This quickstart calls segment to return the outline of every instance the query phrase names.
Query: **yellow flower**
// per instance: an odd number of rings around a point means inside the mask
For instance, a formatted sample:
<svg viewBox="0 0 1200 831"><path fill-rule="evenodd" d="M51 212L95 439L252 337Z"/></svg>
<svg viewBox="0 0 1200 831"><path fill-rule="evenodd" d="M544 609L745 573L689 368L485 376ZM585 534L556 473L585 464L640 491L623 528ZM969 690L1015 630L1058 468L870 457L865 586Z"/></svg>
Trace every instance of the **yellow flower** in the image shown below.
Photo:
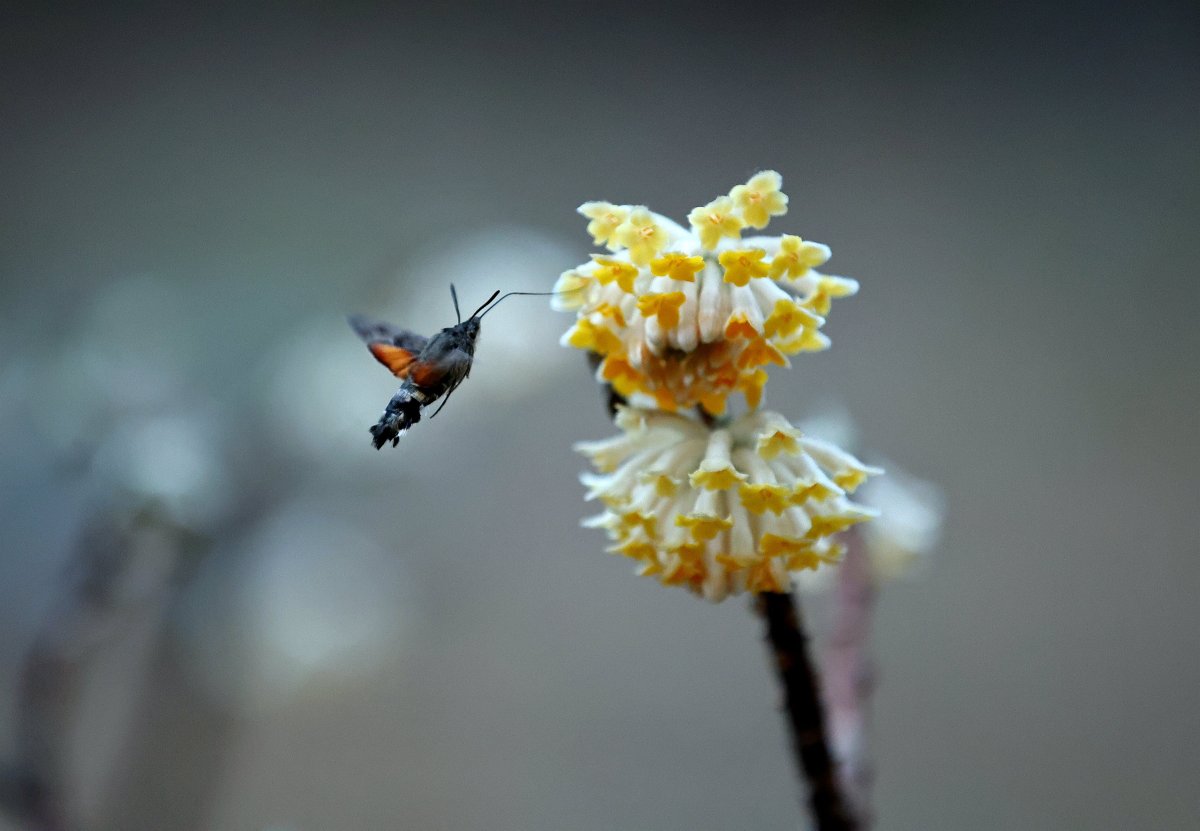
<svg viewBox="0 0 1200 831"><path fill-rule="evenodd" d="M836 485L846 492L851 493L870 477L879 475L883 472L880 468L865 465L852 455L830 443L810 439L807 443L807 450L824 469L831 471Z"/></svg>
<svg viewBox="0 0 1200 831"><path fill-rule="evenodd" d="M585 290L592 278L575 269L569 269L561 274L553 288L553 296L550 301L553 309L560 311L575 311L586 304L586 297Z"/></svg>
<svg viewBox="0 0 1200 831"><path fill-rule="evenodd" d="M603 355L619 351L622 346L620 339L610 329L605 326L595 324L589 318L580 318L572 329L568 331L564 337L566 344L576 348L587 350Z"/></svg>
<svg viewBox="0 0 1200 831"><path fill-rule="evenodd" d="M724 334L727 339L750 339L759 337L761 333L760 329L761 323L756 327L756 320L752 320L745 312L739 312L730 316L725 326Z"/></svg>
<svg viewBox="0 0 1200 831"><path fill-rule="evenodd" d="M772 261L770 269L772 279L779 279L785 276L790 279L795 279L808 273L810 269L823 265L830 257L830 250L826 246L802 240L799 236L784 235L780 243L779 252Z"/></svg>
<svg viewBox="0 0 1200 831"><path fill-rule="evenodd" d="M637 303L638 309L644 317L657 317L659 323L663 328L668 329L678 325L680 318L680 308L685 301L685 295L682 291L658 294L646 294L639 297Z"/></svg>
<svg viewBox="0 0 1200 831"><path fill-rule="evenodd" d="M746 346L739 356L736 362L737 367L742 370L747 370L767 364L774 364L786 367L788 363L787 359L780 349L762 337L749 340Z"/></svg>
<svg viewBox="0 0 1200 831"><path fill-rule="evenodd" d="M612 319L618 327L622 327L626 326L626 320L623 312L619 306L607 303L599 303L593 310L593 314L599 315L606 318Z"/></svg>
<svg viewBox="0 0 1200 831"><path fill-rule="evenodd" d="M738 418L725 427L711 427L696 419L657 411L621 408L616 419L622 433L605 440L576 445L601 473L582 475L590 499L599 499L607 508L584 524L604 529L613 541L612 551L636 560L638 574L657 577L664 585L682 585L715 601L731 593L789 590L794 573L836 561L841 548L832 535L874 514L849 500L832 478L847 462L833 446L805 438L779 414L758 412ZM789 448L779 450L781 438Z"/></svg>
<svg viewBox="0 0 1200 831"><path fill-rule="evenodd" d="M637 208L631 212L624 222L615 231L617 242L628 248L631 260L638 265L647 265L664 247L668 241L668 235L666 231L645 208Z"/></svg>
<svg viewBox="0 0 1200 831"><path fill-rule="evenodd" d="M763 171L753 177L744 185L735 186L730 193L731 198L741 211L747 225L760 229L766 227L772 216L781 216L787 212L788 197L781 192L782 178L776 171Z"/></svg>
<svg viewBox="0 0 1200 831"><path fill-rule="evenodd" d="M719 255L719 262L725 269L724 281L737 286L746 286L752 278L768 276L769 266L762 261L765 256L765 251L758 249L748 249L744 250L731 250L723 252Z"/></svg>
<svg viewBox="0 0 1200 831"><path fill-rule="evenodd" d="M609 355L602 363L599 369L601 379L611 384L618 393L624 396L629 396L638 391L641 380L641 373L634 369L624 357Z"/></svg>
<svg viewBox="0 0 1200 831"><path fill-rule="evenodd" d="M587 227L587 232L592 235L594 244L606 246L615 251L619 246L616 240L617 229L624 223L630 212L629 206L617 206L608 202L598 201L584 203L577 209L579 213L591 220Z"/></svg>
<svg viewBox="0 0 1200 831"><path fill-rule="evenodd" d="M764 323L764 333L768 338L777 336L782 339L788 339L799 330L808 329L816 330L824 322L822 318L791 299L781 299L776 302L770 315Z"/></svg>
<svg viewBox="0 0 1200 831"><path fill-rule="evenodd" d="M734 468L731 460L732 442L732 434L725 430L717 430L709 436L705 455L697 470L689 474L689 481L694 488L702 488L709 491L726 490L746 479L746 475L739 472Z"/></svg>
<svg viewBox="0 0 1200 831"><path fill-rule="evenodd" d="M607 259L593 254L593 261L599 266L594 273L595 279L602 285L607 285L615 282L625 293L632 293L634 289L634 283L639 273L639 269L628 263L612 259Z"/></svg>
<svg viewBox="0 0 1200 831"><path fill-rule="evenodd" d="M765 418L763 420L763 428L757 437L756 452L764 458L770 460L784 454L795 456L801 453L800 441L803 437L800 431L781 418Z"/></svg>
<svg viewBox="0 0 1200 831"><path fill-rule="evenodd" d="M760 367L752 372L739 374L735 387L738 391L742 393L749 408L756 409L761 402L763 390L768 379L768 373Z"/></svg>
<svg viewBox="0 0 1200 831"><path fill-rule="evenodd" d="M706 542L713 539L722 532L732 527L732 521L728 518L722 518L716 515L701 513L688 514L675 516L675 524L679 527L688 529L697 542Z"/></svg>
<svg viewBox="0 0 1200 831"><path fill-rule="evenodd" d="M744 506L752 513L761 514L768 510L776 514L780 514L792 504L790 501L791 491L783 486L772 484L743 484L739 489L739 496Z"/></svg>
<svg viewBox="0 0 1200 831"><path fill-rule="evenodd" d="M675 280L687 282L694 282L696 273L704 268L704 259L699 256L689 256L676 252L669 252L651 261L651 273L656 276L665 276Z"/></svg>
<svg viewBox="0 0 1200 831"><path fill-rule="evenodd" d="M703 248L712 251L723 237L739 237L741 229L745 224L741 217L737 215L733 200L727 196L719 197L703 207L693 209L689 214L688 219Z"/></svg>
<svg viewBox="0 0 1200 831"><path fill-rule="evenodd" d="M830 347L830 341L824 334L814 329L803 329L795 337L777 342L780 350L785 354L794 354L800 352L810 352L821 351Z"/></svg>

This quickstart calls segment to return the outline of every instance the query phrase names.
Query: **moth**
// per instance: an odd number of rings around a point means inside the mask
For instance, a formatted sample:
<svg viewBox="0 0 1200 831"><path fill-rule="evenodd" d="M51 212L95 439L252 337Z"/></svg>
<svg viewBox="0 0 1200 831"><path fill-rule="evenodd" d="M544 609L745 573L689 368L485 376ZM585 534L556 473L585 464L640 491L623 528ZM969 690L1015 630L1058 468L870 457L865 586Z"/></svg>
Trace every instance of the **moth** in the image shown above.
<svg viewBox="0 0 1200 831"><path fill-rule="evenodd" d="M349 324L366 343L372 355L403 382L391 399L378 422L370 428L373 446L379 450L390 440L395 447L401 434L420 421L423 408L441 399L441 403L430 418L435 417L445 405L454 391L469 376L480 331L481 318L507 297L514 295L542 295L554 293L511 292L497 299L500 291L495 291L466 321L462 320L454 284L450 288L458 322L430 337L361 315L353 315L348 318Z"/></svg>

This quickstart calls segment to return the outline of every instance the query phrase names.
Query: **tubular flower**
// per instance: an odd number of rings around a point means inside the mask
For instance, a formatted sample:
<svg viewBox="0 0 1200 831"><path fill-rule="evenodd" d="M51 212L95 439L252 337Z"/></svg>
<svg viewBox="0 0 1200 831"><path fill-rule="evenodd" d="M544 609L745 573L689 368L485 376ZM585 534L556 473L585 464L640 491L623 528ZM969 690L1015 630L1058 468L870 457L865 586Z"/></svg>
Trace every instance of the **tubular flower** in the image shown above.
<svg viewBox="0 0 1200 831"><path fill-rule="evenodd" d="M741 208L746 224L757 229L764 228L769 222L771 216L777 216L785 214L787 210L788 197L780 191L782 184L782 178L776 171L765 171L754 176L744 185L735 186L730 193L732 200Z"/></svg>
<svg viewBox="0 0 1200 831"><path fill-rule="evenodd" d="M837 561L841 548L834 535L875 514L846 497L865 477L881 473L830 444L802 436L784 417L769 411L752 412L723 427L710 427L701 421L673 413L621 407L615 421L623 433L607 440L577 444L576 449L589 458L598 473L582 475L590 499L600 499L605 510L584 524L605 529L614 543L609 550L637 561L639 574L654 577L664 584L684 586L716 602L733 593L789 591L794 574Z"/></svg>
<svg viewBox="0 0 1200 831"><path fill-rule="evenodd" d="M828 247L794 236L741 238L743 228L761 228L788 209L779 174L768 170L689 214L689 229L644 207L588 201L578 209L589 220L588 233L609 251L560 275L553 306L577 313L576 324L563 336L563 344L599 353L598 377L626 397L640 393L666 411L700 406L713 415L725 413L728 395L741 392L753 408L761 399L768 365L788 366L788 355L828 348L829 342L821 330L833 299L856 293L856 281L817 272L830 256Z"/></svg>

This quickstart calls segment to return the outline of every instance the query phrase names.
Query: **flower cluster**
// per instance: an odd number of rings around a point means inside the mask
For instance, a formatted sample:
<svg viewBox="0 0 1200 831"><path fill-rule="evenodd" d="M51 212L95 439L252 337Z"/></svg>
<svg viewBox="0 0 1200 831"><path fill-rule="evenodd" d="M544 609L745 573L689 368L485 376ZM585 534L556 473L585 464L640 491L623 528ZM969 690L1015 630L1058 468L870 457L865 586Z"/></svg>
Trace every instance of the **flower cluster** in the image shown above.
<svg viewBox="0 0 1200 831"><path fill-rule="evenodd" d="M837 560L841 549L831 536L875 514L846 497L870 475L881 473L830 444L803 436L783 416L769 411L754 412L715 429L696 419L663 411L621 408L615 421L623 433L613 438L576 445L600 472L582 477L591 498L600 498L606 509L585 524L605 528L615 544L609 549L638 561L640 574L657 577L664 584L686 586L714 601L739 591L788 591L791 585L790 574Z"/></svg>
<svg viewBox="0 0 1200 831"><path fill-rule="evenodd" d="M771 217L786 214L788 200L779 173L766 170L688 215L689 229L643 207L589 201L580 207L595 243L608 251L562 274L556 286L556 308L577 312L576 322L563 337L563 344L599 354L598 378L624 396L644 395L662 410L701 408L711 415L724 414L730 394L741 392L752 409L760 403L769 365L789 366L788 355L828 348L829 340L820 330L834 298L852 295L859 289L856 281L817 272L830 256L829 247L791 235L742 237L744 230L765 228Z"/></svg>
<svg viewBox="0 0 1200 831"><path fill-rule="evenodd" d="M827 348L829 341L820 330L834 298L855 294L857 282L817 271L831 256L828 247L796 237L741 236L746 229L761 229L788 209L779 174L767 170L688 215L689 230L643 207L589 201L580 207L595 242L609 252L560 275L553 305L577 314L562 343L598 355L597 376L631 404L617 409L618 437L577 445L599 472L582 477L591 498L601 499L606 509L585 524L604 528L614 542L610 550L638 561L640 573L718 600L737 592L785 592L796 576L837 560L843 550L835 535L874 514L846 496L871 475L881 472L828 443L805 437L780 414L758 410L770 365L789 366L788 355ZM752 412L733 420L725 415L730 394L741 392Z"/></svg>

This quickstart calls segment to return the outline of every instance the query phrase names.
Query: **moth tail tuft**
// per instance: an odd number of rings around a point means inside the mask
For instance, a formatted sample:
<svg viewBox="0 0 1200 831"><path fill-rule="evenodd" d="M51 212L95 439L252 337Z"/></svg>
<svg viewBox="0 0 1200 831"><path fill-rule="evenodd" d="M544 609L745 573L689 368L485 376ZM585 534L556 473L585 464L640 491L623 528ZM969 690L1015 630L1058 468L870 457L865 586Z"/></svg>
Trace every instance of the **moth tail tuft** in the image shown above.
<svg viewBox="0 0 1200 831"><path fill-rule="evenodd" d="M397 446L401 434L420 421L421 402L411 395L409 388L405 384L390 400L385 411L376 424L369 428L372 438L372 445L379 450L390 441L393 447Z"/></svg>

